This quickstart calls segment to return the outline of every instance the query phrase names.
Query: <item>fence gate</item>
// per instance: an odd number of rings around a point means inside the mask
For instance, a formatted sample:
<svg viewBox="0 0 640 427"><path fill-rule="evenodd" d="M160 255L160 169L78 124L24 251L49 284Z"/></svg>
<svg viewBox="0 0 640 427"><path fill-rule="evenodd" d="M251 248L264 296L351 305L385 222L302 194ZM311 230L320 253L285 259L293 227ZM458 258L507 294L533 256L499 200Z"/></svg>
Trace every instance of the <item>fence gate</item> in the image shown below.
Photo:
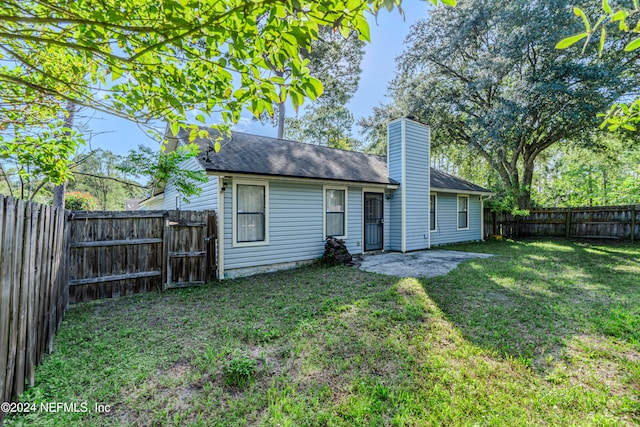
<svg viewBox="0 0 640 427"><path fill-rule="evenodd" d="M136 211L132 212L73 212L70 224L69 299L71 303L113 297L158 289L163 289L203 283L214 278L216 268L215 243L216 220L214 211L185 212L181 211Z"/></svg>
<svg viewBox="0 0 640 427"><path fill-rule="evenodd" d="M215 243L216 239L216 220L214 212L176 211L168 218L165 229L166 261L165 266L164 289L175 288L203 284L214 278L216 267Z"/></svg>

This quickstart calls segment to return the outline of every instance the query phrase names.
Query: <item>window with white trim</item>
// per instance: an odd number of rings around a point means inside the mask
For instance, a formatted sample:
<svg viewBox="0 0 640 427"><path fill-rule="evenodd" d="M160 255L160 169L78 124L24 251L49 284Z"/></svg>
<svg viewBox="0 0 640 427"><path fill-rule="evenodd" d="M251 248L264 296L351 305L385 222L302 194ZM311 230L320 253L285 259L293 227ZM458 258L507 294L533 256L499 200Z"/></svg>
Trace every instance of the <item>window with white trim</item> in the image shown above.
<svg viewBox="0 0 640 427"><path fill-rule="evenodd" d="M346 189L326 188L325 191L325 236L340 237L346 236L346 207L347 193Z"/></svg>
<svg viewBox="0 0 640 427"><path fill-rule="evenodd" d="M469 196L465 195L459 195L457 198L457 218L458 216L457 225L457 229L469 229L469 213L468 208Z"/></svg>
<svg viewBox="0 0 640 427"><path fill-rule="evenodd" d="M268 214L267 210L268 198L268 185L249 183L235 183L234 188L234 243L247 245L256 244L264 244L267 240Z"/></svg>
<svg viewBox="0 0 640 427"><path fill-rule="evenodd" d="M435 231L437 222L436 219L436 205L437 201L436 194L431 194L430 197L430 211L429 215L430 221L430 231Z"/></svg>

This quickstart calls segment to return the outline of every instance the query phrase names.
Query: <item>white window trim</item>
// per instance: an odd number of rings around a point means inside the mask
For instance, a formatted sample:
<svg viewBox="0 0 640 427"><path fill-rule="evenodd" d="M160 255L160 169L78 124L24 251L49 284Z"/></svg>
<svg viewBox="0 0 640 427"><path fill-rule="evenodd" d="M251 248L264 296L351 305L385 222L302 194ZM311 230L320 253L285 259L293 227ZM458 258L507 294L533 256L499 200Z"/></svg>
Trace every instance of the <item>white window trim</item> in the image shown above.
<svg viewBox="0 0 640 427"><path fill-rule="evenodd" d="M348 236L348 186L343 186L323 185L323 197L322 208L323 230L323 240L326 240L327 236L326 229L326 190L344 190L345 192L344 222L345 220L344 228L345 234L342 236L332 236L340 239L346 240Z"/></svg>
<svg viewBox="0 0 640 427"><path fill-rule="evenodd" d="M269 245L269 213L270 209L269 198L269 181L249 180L240 180L234 179L233 182L232 205L232 247L244 247L265 246ZM265 240L256 242L237 242L237 185L252 185L265 187Z"/></svg>
<svg viewBox="0 0 640 427"><path fill-rule="evenodd" d="M457 226L457 230L469 230L470 228L470 214L469 195L465 194L457 194L456 217ZM467 200L467 208L466 213L467 221L467 226L462 228L460 227L459 220L459 216L460 209L459 202L461 198L466 198Z"/></svg>
<svg viewBox="0 0 640 427"><path fill-rule="evenodd" d="M437 232L438 230L438 214L437 209L438 201L438 197L437 193L431 192L430 195L435 197L434 209L435 221L435 227L434 229L430 229L430 232ZM429 214L431 213L430 211Z"/></svg>

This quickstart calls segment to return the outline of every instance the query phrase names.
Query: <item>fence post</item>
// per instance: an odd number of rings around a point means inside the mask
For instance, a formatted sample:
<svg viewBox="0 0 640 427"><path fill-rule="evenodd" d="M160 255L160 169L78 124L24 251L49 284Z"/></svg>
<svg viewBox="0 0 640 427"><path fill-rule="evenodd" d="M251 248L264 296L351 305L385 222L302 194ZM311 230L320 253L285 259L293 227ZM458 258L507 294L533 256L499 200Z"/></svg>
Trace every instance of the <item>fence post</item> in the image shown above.
<svg viewBox="0 0 640 427"><path fill-rule="evenodd" d="M636 211L636 207L634 204L631 208L631 224L630 237L631 243L634 243L635 239L635 223Z"/></svg>
<svg viewBox="0 0 640 427"><path fill-rule="evenodd" d="M565 237L568 238L569 238L570 234L571 220L571 209L567 209L566 215L565 232Z"/></svg>

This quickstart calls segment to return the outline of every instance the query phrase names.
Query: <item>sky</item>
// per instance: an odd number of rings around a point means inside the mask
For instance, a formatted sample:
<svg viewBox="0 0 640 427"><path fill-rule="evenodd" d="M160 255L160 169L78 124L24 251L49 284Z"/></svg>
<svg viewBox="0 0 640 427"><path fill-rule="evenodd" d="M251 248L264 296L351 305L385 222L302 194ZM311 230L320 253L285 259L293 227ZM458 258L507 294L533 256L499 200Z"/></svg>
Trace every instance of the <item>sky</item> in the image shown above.
<svg viewBox="0 0 640 427"><path fill-rule="evenodd" d="M376 21L374 17L369 18L371 43L366 45L365 54L361 66L362 71L358 89L348 106L356 119L368 116L376 106L387 101L387 85L393 79L395 71L395 58L401 54L404 48L404 41L413 23L426 16L429 8L427 1L405 0L402 5L404 12L404 17L395 9L391 12L381 11ZM117 117L97 113L88 121L87 128L91 135L88 149L106 148L119 155L126 155L130 149L134 149L140 144L159 149L158 142L154 141L137 124ZM277 129L269 125L263 125L251 119L251 114L246 112L233 130L273 137L277 136ZM358 137L359 129L356 127L354 136ZM288 115L296 114L288 110Z"/></svg>

